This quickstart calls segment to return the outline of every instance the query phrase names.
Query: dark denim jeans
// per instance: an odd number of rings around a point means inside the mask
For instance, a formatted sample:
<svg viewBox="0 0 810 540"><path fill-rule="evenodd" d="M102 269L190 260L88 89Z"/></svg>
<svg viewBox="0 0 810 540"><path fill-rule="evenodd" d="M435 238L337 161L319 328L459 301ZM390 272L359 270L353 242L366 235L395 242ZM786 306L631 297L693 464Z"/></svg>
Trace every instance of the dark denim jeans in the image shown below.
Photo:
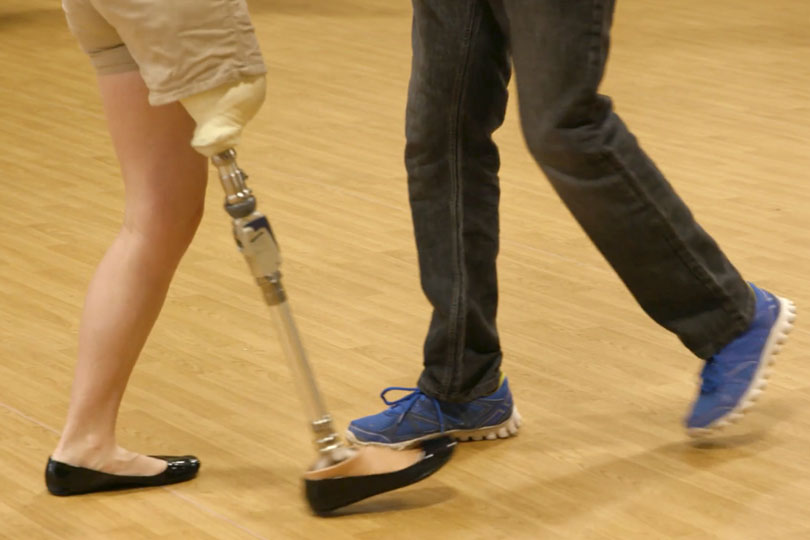
<svg viewBox="0 0 810 540"><path fill-rule="evenodd" d="M676 334L693 353L706 359L746 329L753 315L754 299L750 289L710 236L695 221L691 213L615 113L609 98L597 93L607 59L614 0L414 0L413 61L407 108L405 160L423 290L434 309L424 348L424 370L418 383L422 392L446 401L468 401L493 391L497 385L502 354L496 324L497 299L496 259L499 245L499 153L491 135L503 122L512 63L515 69L524 137L532 154L565 204L647 313L660 324Z"/></svg>

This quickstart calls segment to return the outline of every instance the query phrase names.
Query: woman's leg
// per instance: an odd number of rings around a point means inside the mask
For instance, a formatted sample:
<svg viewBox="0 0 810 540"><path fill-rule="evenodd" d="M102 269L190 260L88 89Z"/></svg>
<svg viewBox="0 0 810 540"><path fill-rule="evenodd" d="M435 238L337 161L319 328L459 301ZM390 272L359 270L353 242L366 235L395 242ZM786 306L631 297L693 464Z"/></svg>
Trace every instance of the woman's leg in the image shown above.
<svg viewBox="0 0 810 540"><path fill-rule="evenodd" d="M118 410L130 373L159 313L176 267L192 239L202 216L207 176L207 161L189 146L195 125L179 102L153 108L147 101L148 92L139 73L131 72L100 76L99 82L111 136L119 159L125 185L126 201L123 227L102 260L90 284L80 327L78 360L65 429L52 457L57 461L116 474L148 475L160 473L167 463L125 450L116 445L115 427Z"/></svg>

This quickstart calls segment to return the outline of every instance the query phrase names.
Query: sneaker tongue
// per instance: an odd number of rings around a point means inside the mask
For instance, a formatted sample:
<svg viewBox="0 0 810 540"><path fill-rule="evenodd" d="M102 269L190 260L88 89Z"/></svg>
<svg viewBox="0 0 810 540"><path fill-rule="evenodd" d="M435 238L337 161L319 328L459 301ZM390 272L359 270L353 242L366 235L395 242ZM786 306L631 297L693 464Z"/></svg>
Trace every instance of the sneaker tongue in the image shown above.
<svg viewBox="0 0 810 540"><path fill-rule="evenodd" d="M402 412L408 410L416 400L420 399L422 394L418 392L413 392L404 397L392 402L389 408L385 412L390 415L397 415L402 414Z"/></svg>
<svg viewBox="0 0 810 540"><path fill-rule="evenodd" d="M718 383L717 379L719 375L719 370L718 365L713 356L706 363L702 371L701 376L703 380L701 387L701 394L708 394L713 392L717 389Z"/></svg>
<svg viewBox="0 0 810 540"><path fill-rule="evenodd" d="M387 416L399 416L401 413L402 405L398 403L390 407L383 412Z"/></svg>

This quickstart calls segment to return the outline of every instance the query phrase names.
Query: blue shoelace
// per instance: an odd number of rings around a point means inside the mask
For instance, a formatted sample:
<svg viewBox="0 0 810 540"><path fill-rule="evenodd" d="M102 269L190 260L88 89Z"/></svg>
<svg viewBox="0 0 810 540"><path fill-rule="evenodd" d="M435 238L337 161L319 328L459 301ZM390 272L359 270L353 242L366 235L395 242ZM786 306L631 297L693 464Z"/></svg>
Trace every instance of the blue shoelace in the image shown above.
<svg viewBox="0 0 810 540"><path fill-rule="evenodd" d="M707 361L701 373L702 380L703 379L700 392L705 394L714 392L719 385L719 380L721 377L721 371L719 366L714 357L709 358Z"/></svg>
<svg viewBox="0 0 810 540"><path fill-rule="evenodd" d="M402 387L388 387L381 392L380 396L384 403L393 409L400 406L405 407L397 421L397 426L401 423L407 414L418 401L422 397L429 399L434 406L439 422L440 432L444 434L444 421L442 412L438 400L421 392L418 388ZM390 401L384 396L390 391L405 391L410 393L398 400Z"/></svg>

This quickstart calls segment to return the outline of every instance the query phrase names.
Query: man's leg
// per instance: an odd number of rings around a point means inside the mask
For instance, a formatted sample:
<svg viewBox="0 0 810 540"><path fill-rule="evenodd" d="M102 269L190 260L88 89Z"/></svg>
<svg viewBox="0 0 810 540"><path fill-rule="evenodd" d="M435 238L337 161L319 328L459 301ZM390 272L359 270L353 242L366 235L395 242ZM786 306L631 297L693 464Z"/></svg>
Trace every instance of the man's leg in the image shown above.
<svg viewBox="0 0 810 540"><path fill-rule="evenodd" d="M710 236L695 221L691 213L612 109L611 101L597 92L605 68L614 0L492 0L506 10L518 88L523 129L529 149L562 199L647 313L659 323L676 334L691 351L708 361L702 398L737 395L720 416L734 414L763 382L764 368L769 363L775 342L789 326L789 304L747 285ZM734 377L735 390L718 384L718 369ZM728 344L741 343L746 342L746 355L729 355ZM763 326L762 339L747 341L756 325ZM748 362L752 369L737 369L737 362ZM707 414L690 427L705 423L713 414Z"/></svg>
<svg viewBox="0 0 810 540"><path fill-rule="evenodd" d="M446 401L467 401L492 392L498 385L501 351L495 323L497 304L496 260L499 243L499 155L491 134L503 123L510 72L506 41L485 1L475 0L448 2L419 0L414 2L413 61L407 108L405 160L422 287L434 310L424 349L425 369L418 384L422 392Z"/></svg>
<svg viewBox="0 0 810 540"><path fill-rule="evenodd" d="M407 146L405 155L411 207L419 259L422 287L434 310L424 348L424 369L415 392L386 412L353 422L348 436L356 441L399 445L446 430L482 437L502 432L504 437L517 428L516 420L508 427L500 426L512 416L513 404L506 384L499 385L501 353L495 321L497 306L496 258L498 251L499 155L491 134L503 123L510 72L507 40L486 0L414 0L413 62L408 101L406 125ZM498 390L502 396L477 400ZM465 404L471 402L478 404L472 411Z"/></svg>

